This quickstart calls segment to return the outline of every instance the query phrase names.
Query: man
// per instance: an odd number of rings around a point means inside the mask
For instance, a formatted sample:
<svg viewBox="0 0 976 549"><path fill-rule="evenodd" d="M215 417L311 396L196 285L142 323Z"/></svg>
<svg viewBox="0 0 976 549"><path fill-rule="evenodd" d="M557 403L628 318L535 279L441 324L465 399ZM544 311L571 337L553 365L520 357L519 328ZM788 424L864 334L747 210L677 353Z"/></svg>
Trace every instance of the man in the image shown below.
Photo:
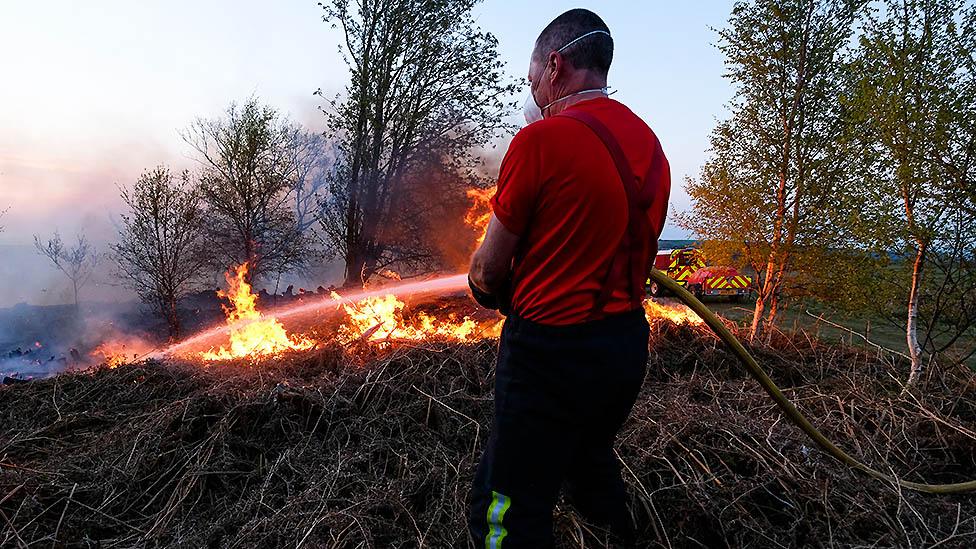
<svg viewBox="0 0 976 549"><path fill-rule="evenodd" d="M643 286L664 223L670 186L669 167L658 140L645 123L622 104L607 97L607 76L614 50L609 28L595 13L578 8L558 16L538 36L529 66L530 96L526 104L527 125L514 138L502 164L486 238L472 259L468 281L478 302L508 313L500 341L495 384L495 419L473 486L470 529L477 544L490 548L547 547L552 545L552 513L562 482L567 482L569 499L589 522L603 526L625 543L633 540L634 529L613 444L642 387L648 355L648 326L642 310Z"/></svg>

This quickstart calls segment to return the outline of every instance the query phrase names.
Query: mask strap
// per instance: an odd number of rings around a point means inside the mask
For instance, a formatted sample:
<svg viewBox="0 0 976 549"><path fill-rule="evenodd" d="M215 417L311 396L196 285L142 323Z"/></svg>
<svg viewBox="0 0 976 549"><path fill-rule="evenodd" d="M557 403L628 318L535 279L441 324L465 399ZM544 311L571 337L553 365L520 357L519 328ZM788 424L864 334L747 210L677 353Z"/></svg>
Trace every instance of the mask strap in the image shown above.
<svg viewBox="0 0 976 549"><path fill-rule="evenodd" d="M574 44L587 37L597 34L603 34L611 38L612 41L612 37L607 31L601 30L595 30L586 33L572 40L568 43L556 50L555 49L555 53L560 53ZM546 69L549 65L549 60L547 59ZM543 73L546 71L543 69Z"/></svg>
<svg viewBox="0 0 976 549"><path fill-rule="evenodd" d="M574 39L568 43L555 51L559 53L568 48L579 41L589 36L596 34L603 34L607 36L612 38L609 32L602 30L596 30L585 33Z"/></svg>
<svg viewBox="0 0 976 549"><path fill-rule="evenodd" d="M574 96L586 93L600 91L606 96L611 95L617 91L609 92L609 87L605 87L601 88L583 90L555 100L544 106L539 109L543 113L553 105L559 102ZM602 30L594 30L583 34L567 43L556 51L556 53L560 53L581 40L595 34L603 34L613 39L609 32ZM530 94L534 102L534 98L530 90ZM548 67L549 63L547 59L547 63L546 67Z"/></svg>
<svg viewBox="0 0 976 549"><path fill-rule="evenodd" d="M602 88L596 88L584 90L579 91L555 100L551 102L540 110L544 112L548 109L553 105L559 102L581 94L596 92L602 92L606 96L612 95L609 91L609 87L604 87Z"/></svg>

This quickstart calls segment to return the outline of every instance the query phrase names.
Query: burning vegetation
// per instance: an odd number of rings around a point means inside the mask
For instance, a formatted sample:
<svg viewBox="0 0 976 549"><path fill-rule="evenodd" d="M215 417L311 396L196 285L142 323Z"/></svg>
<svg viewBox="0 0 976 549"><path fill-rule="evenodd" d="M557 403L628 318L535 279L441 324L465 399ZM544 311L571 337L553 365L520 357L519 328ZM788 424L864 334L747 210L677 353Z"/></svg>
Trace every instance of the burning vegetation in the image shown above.
<svg viewBox="0 0 976 549"><path fill-rule="evenodd" d="M495 193L497 187L493 186L488 188L472 188L467 190L466 195L472 202L465 215L465 223L469 226L475 229L478 235L476 242L479 245L483 242L489 221L492 214L490 203L491 198Z"/></svg>
<svg viewBox="0 0 976 549"><path fill-rule="evenodd" d="M477 316L471 314L472 305L465 300L448 311L435 312L423 310L412 311L394 292L368 296L358 299L348 299L332 290L331 300L320 303L320 310L335 307L340 320L331 339L345 345L358 342L391 344L400 341L440 340L445 341L471 342L499 336L503 322L502 318L493 313ZM217 291L220 297L229 301L231 306L224 306L229 345L197 353L197 357L207 362L247 359L253 362L278 358L285 352L309 350L322 343L306 334L289 334L284 325L273 315L260 312L257 307L258 297L246 281L247 268L246 263L226 274L228 289ZM702 324L701 319L686 306L649 298L643 305L649 322L665 319L678 324ZM118 357L110 359L116 365Z"/></svg>
<svg viewBox="0 0 976 549"><path fill-rule="evenodd" d="M316 344L307 338L289 336L284 327L277 319L265 316L256 309L257 296L252 292L251 286L246 280L249 266L245 263L225 275L229 289L218 291L218 296L230 300L230 307L224 307L230 343L228 348L222 347L201 353L200 357L207 361L217 361L244 358L274 357L287 350L308 350Z"/></svg>
<svg viewBox="0 0 976 549"><path fill-rule="evenodd" d="M663 299L651 298L643 302L646 317L651 323L661 319L677 324L703 325L704 321L693 311L685 305L678 303L672 303L668 302Z"/></svg>
<svg viewBox="0 0 976 549"><path fill-rule="evenodd" d="M103 366L112 369L128 363L134 363L144 358L153 350L149 344L143 340L131 337L119 337L119 338L107 340L96 347L90 354L91 359L90 364L96 367Z"/></svg>
<svg viewBox="0 0 976 549"><path fill-rule="evenodd" d="M320 328L318 339L308 334L290 334L274 314L259 311L259 298L248 281L249 266L246 262L224 274L228 288L217 292L219 298L227 300L230 305L223 305L228 343L195 354L199 359L209 362L245 359L253 363L278 358L284 353L311 349L331 338L343 345L360 342L389 344L398 341L438 340L468 342L498 337L504 320L492 312L488 318L473 316L470 302L451 311L432 312L424 310L412 311L398 295L396 286L389 287L389 292L355 299L346 298L334 290L330 292L331 302L324 300L319 304L322 310L334 307L341 319L331 336L322 337ZM478 242L482 241L491 213L489 202L495 188L471 188L467 193L472 202L465 216L465 222L479 234ZM701 324L701 319L686 306L657 299L647 299L643 305L649 321L666 319L679 324ZM384 270L381 274L383 279L400 282L401 278L395 271ZM110 364L118 365L120 357L108 358Z"/></svg>
<svg viewBox="0 0 976 549"><path fill-rule="evenodd" d="M349 320L340 327L337 336L339 341L346 342L362 340L374 342L388 342L398 340L442 339L460 341L473 341L489 337L497 337L500 332L502 320L498 319L482 323L469 316L458 317L458 313L451 313L442 319L422 311L412 320L405 317L405 303L392 294L368 298L355 302L344 302L343 298L333 292L333 298L342 303L342 307Z"/></svg>
<svg viewBox="0 0 976 549"><path fill-rule="evenodd" d="M348 299L332 290L331 301L322 300L319 309L335 308L340 321L331 338L343 345L358 342L391 344L400 341L437 340L467 342L498 337L504 320L495 314L473 315L471 304L465 300L445 311L413 310L394 293L367 296L359 299ZM284 325L272 314L264 314L257 309L258 298L246 280L247 268L245 264L227 273L228 290L219 290L218 295L231 304L224 307L229 345L197 353L198 357L206 362L245 359L256 362L280 357L284 352L308 350L323 343L306 334L289 334ZM649 322L666 319L676 323L701 324L701 319L686 306L649 298L644 305ZM120 357L112 355L110 362L116 366Z"/></svg>

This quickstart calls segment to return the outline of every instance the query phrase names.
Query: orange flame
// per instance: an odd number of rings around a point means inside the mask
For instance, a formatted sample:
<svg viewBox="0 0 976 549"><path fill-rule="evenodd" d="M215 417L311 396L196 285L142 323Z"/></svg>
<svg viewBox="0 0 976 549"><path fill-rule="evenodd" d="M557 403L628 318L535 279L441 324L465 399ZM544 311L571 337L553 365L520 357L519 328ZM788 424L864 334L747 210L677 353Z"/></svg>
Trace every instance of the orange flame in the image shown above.
<svg viewBox="0 0 976 549"><path fill-rule="evenodd" d="M646 299L643 304L646 316L649 322L653 322L659 319L664 319L676 324L681 324L700 325L705 322L692 310L688 307L682 304L674 304L662 302L654 299Z"/></svg>
<svg viewBox="0 0 976 549"><path fill-rule="evenodd" d="M124 345L119 348L115 348L112 344L104 343L95 348L90 354L94 357L108 368L113 369L117 368L127 362L127 358Z"/></svg>
<svg viewBox="0 0 976 549"><path fill-rule="evenodd" d="M404 318L405 304L392 294L382 296L369 297L356 302L343 302L342 307L349 317L349 321L340 328L338 334L340 341L349 342L359 340L371 341L445 339L460 341L472 341L488 337L497 337L500 333L502 321L496 320L481 324L468 316L458 318L457 314L450 314L445 318L437 318L421 311L412 322ZM341 296L333 292L332 297L338 301L344 301Z"/></svg>
<svg viewBox="0 0 976 549"><path fill-rule="evenodd" d="M101 343L88 354L92 365L103 365L109 369L113 369L123 365L136 362L153 350L153 345L149 342L138 337L130 335L118 334Z"/></svg>
<svg viewBox="0 0 976 549"><path fill-rule="evenodd" d="M252 293L252 288L246 281L248 267L246 262L237 268L233 274L229 272L225 274L228 285L228 291L218 290L218 296L229 300L233 307L223 307L226 315L230 338L230 347L225 349L222 345L216 352L212 349L200 354L201 358L208 361L228 360L237 358L263 356L274 356L288 350L303 350L311 348L315 345L314 341L299 337L290 337L282 324L273 317L264 317L256 308L256 295Z"/></svg>
<svg viewBox="0 0 976 549"><path fill-rule="evenodd" d="M490 204L490 200L496 191L496 186L488 188L474 188L467 190L467 196L472 200L472 204L467 211L465 215L465 223L469 226L477 230L479 235L476 241L476 245L480 245L484 240L490 218L492 214L492 210Z"/></svg>

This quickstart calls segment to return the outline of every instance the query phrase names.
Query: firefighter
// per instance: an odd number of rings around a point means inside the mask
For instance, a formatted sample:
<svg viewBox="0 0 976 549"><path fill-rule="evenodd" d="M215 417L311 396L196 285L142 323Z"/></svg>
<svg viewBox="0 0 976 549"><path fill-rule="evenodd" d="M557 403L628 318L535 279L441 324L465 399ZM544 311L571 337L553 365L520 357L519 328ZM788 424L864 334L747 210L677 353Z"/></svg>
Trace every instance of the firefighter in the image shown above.
<svg viewBox="0 0 976 549"><path fill-rule="evenodd" d="M603 527L625 544L634 540L634 526L625 502L625 489L613 448L616 434L628 416L642 386L648 355L648 325L642 310L643 287L665 219L670 188L670 168L658 140L648 126L624 105L608 97L607 77L613 54L613 40L608 26L592 11L576 8L557 17L538 35L529 66L530 93L525 106L526 125L514 138L502 163L486 238L472 258L468 279L476 301L507 314L499 346L495 380L494 421L472 488L469 527L477 546L493 548L547 547L553 544L552 515L562 482L568 486L567 497L589 522Z"/></svg>

